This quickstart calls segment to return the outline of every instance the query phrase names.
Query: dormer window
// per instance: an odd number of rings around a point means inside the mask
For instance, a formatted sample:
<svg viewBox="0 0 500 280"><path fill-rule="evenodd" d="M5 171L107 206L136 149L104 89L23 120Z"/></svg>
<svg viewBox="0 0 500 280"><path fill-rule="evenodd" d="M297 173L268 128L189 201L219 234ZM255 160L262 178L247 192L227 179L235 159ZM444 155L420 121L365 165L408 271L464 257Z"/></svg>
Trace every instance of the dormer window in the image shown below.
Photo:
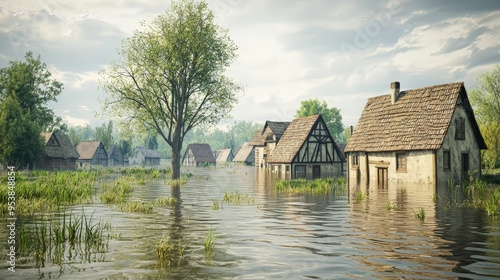
<svg viewBox="0 0 500 280"><path fill-rule="evenodd" d="M455 139L458 140L465 140L465 119L461 117L457 117L455 121Z"/></svg>

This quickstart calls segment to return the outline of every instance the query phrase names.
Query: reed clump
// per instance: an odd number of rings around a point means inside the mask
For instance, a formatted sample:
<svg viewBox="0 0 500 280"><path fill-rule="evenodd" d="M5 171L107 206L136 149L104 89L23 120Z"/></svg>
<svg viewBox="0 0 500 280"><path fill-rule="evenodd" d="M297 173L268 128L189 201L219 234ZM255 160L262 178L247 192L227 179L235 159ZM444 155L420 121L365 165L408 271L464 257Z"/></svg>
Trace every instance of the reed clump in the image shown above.
<svg viewBox="0 0 500 280"><path fill-rule="evenodd" d="M157 198L156 201L156 205L163 206L169 206L173 207L176 206L177 202L178 202L177 198L170 196L169 197L165 197Z"/></svg>
<svg viewBox="0 0 500 280"><path fill-rule="evenodd" d="M475 208L482 209L489 215L493 216L500 215L500 187L492 184L489 185L487 182L471 175L467 183L462 187L464 192L467 198L462 202L462 206L467 207L471 207Z"/></svg>
<svg viewBox="0 0 500 280"><path fill-rule="evenodd" d="M155 244L157 255L157 266L160 268L166 268L171 267L175 265L180 266L182 261L184 257L184 251L186 247L182 245L182 241L180 237L175 244L168 236L164 235L160 239L155 242Z"/></svg>
<svg viewBox="0 0 500 280"><path fill-rule="evenodd" d="M124 203L130 197L132 192L133 192L133 188L130 182L130 177L124 177L110 183L106 183L102 185L101 190L100 198L102 203L107 204L117 204Z"/></svg>
<svg viewBox="0 0 500 280"><path fill-rule="evenodd" d="M241 194L237 192L226 192L221 202L225 202L232 205L252 205L255 203L255 199L251 197L247 194Z"/></svg>
<svg viewBox="0 0 500 280"><path fill-rule="evenodd" d="M346 180L343 176L338 178L325 178L310 180L303 179L281 180L276 181L274 188L275 191L279 193L302 194L314 194L319 195L340 194L344 194L347 190L346 184Z"/></svg>
<svg viewBox="0 0 500 280"><path fill-rule="evenodd" d="M148 213L152 213L154 209L154 207L153 203L149 202L141 201L128 201L120 204L120 209L123 211L127 212Z"/></svg>

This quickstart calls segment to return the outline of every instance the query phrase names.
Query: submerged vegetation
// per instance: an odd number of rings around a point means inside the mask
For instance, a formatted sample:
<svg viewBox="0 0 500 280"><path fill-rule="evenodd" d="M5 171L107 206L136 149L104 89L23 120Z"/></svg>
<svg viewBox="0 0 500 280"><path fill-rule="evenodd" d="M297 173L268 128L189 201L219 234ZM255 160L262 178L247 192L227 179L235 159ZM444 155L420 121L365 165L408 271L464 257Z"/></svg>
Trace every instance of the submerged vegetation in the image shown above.
<svg viewBox="0 0 500 280"><path fill-rule="evenodd" d="M500 186L490 185L484 180L470 176L468 183L464 184L462 188L467 198L462 202L462 206L483 209L487 215L491 215L493 216L500 215Z"/></svg>
<svg viewBox="0 0 500 280"><path fill-rule="evenodd" d="M108 250L108 243L112 236L112 229L110 224L100 220L96 221L93 215L87 216L82 208L82 212L77 214L63 212L59 217L49 216L39 214L36 220L33 224L27 224L21 223L18 230L19 234L17 242L18 258L25 261L34 260L37 267L45 267L48 261L56 265L62 265L68 262L85 262L104 261L104 255Z"/></svg>
<svg viewBox="0 0 500 280"><path fill-rule="evenodd" d="M255 199L251 197L247 194L241 194L237 192L226 192L221 202L225 202L231 205L252 205L255 203ZM211 207L214 208L214 206Z"/></svg>
<svg viewBox="0 0 500 280"><path fill-rule="evenodd" d="M336 194L344 194L347 190L346 184L346 180L343 176L338 178L327 178L311 180L301 179L283 180L279 180L275 183L274 190L279 193L300 194L316 194L321 195Z"/></svg>
<svg viewBox="0 0 500 280"><path fill-rule="evenodd" d="M157 267L162 268L166 268L171 267L175 265L180 266L183 259L184 252L185 248L182 244L181 238L178 239L177 242L172 242L171 238L165 235L163 235L160 239L155 242L156 249L157 255Z"/></svg>

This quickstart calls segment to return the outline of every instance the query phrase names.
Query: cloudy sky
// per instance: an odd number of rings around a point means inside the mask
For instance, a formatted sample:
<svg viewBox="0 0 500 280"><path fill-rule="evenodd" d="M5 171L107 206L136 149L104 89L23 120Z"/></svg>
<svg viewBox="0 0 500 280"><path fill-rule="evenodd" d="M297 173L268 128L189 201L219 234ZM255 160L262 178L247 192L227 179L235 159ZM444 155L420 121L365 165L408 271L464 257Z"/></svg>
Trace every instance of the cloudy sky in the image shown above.
<svg viewBox="0 0 500 280"><path fill-rule="evenodd" d="M231 37L239 47L239 57L227 73L245 86L245 92L232 112L232 119L224 121L221 126L240 119L262 123L266 120L291 120L302 100L316 98L340 109L345 126L355 125L368 97L387 94L391 81L400 81L402 90L453 82L464 81L467 89L477 87L476 76L500 64L500 1L467 0L447 1L373 1L369 0L349 1L313 0L309 1L271 0L208 0L209 5L215 13L218 24L228 29ZM98 88L98 72L106 68L111 61L118 58L116 50L122 40L139 28L142 20L149 21L169 7L169 1L141 0L87 1L53 0L0 0L0 67L6 67L11 60L22 60L27 50L39 54L55 78L65 84L57 104L50 105L69 125L101 125L99 98L103 99L105 93Z"/></svg>

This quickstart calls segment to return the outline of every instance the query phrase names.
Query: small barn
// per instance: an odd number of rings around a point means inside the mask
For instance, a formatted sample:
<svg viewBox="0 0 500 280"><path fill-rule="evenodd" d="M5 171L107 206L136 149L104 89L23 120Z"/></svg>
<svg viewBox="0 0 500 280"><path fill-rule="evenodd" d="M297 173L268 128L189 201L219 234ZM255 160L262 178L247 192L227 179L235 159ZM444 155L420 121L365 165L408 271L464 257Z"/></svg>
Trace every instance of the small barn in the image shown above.
<svg viewBox="0 0 500 280"><path fill-rule="evenodd" d="M256 131L249 143L249 145L254 146L255 160L255 167L266 167L267 159L270 154L274 149L279 142L282 136L288 127L291 122L266 121L266 122L262 130Z"/></svg>
<svg viewBox="0 0 500 280"><path fill-rule="evenodd" d="M147 149L146 147L142 146L137 146L132 153L131 157L129 159L129 164L134 165L151 166L160 165L160 157L159 153L155 150Z"/></svg>
<svg viewBox="0 0 500 280"><path fill-rule="evenodd" d="M212 165L216 165L216 160L213 154L209 144L192 143L188 145L183 157L182 162L184 166L193 166Z"/></svg>
<svg viewBox="0 0 500 280"><path fill-rule="evenodd" d="M345 159L330 133L321 115L310 116L294 119L288 127L276 147L269 156L267 161L271 172L278 175L280 178L289 179L302 178L311 179L343 176L342 172Z"/></svg>
<svg viewBox="0 0 500 280"><path fill-rule="evenodd" d="M228 162L232 162L234 158L234 153L233 155L232 149L225 149L218 151L218 155L216 158L216 163L219 164L223 164Z"/></svg>
<svg viewBox="0 0 500 280"><path fill-rule="evenodd" d="M416 183L446 185L450 182L461 183L471 172L481 175L481 149L486 149L486 144L481 134L466 92L463 82L453 83L401 91L399 82L392 82L389 94L369 98L345 149L348 159L347 177L350 185L364 184L385 187L389 182Z"/></svg>
<svg viewBox="0 0 500 280"><path fill-rule="evenodd" d="M101 141L83 141L78 143L76 149L79 155L77 162L77 167L83 167L96 165L107 166L108 164L108 157L104 147Z"/></svg>
<svg viewBox="0 0 500 280"><path fill-rule="evenodd" d="M245 142L234 157L233 162L248 165L254 165L255 163L254 147L250 145L249 146L249 142Z"/></svg>
<svg viewBox="0 0 500 280"><path fill-rule="evenodd" d="M44 140L45 145L43 151L43 155L40 162L34 164L34 169L51 170L76 170L76 162L79 157L79 155L77 151L73 145L69 137L65 134L52 132L49 133L43 133L41 134Z"/></svg>
<svg viewBox="0 0 500 280"><path fill-rule="evenodd" d="M117 145L112 145L108 152L107 151L108 157L108 165L111 166L123 166L128 165L129 161L128 157L122 156L122 154L120 150Z"/></svg>

